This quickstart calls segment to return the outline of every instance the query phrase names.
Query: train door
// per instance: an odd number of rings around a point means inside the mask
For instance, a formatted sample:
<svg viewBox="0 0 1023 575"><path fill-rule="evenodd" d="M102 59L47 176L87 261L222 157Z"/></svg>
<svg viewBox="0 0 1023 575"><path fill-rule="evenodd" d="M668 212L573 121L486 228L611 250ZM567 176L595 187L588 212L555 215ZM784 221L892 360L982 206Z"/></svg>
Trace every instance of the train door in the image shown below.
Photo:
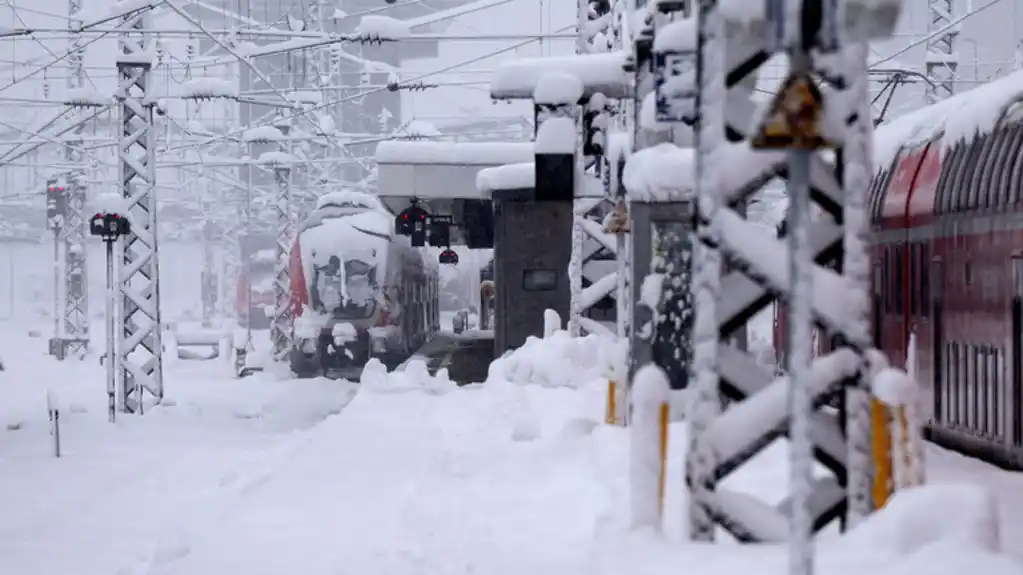
<svg viewBox="0 0 1023 575"><path fill-rule="evenodd" d="M911 324L909 305L912 290L907 272L910 268L910 254L908 250L909 222L908 214L913 186L930 142L914 147L904 147L897 157L890 182L882 200L880 219L879 243L885 244L882 251L885 294L881 331L884 335L882 348L894 365L905 365L906 349Z"/></svg>

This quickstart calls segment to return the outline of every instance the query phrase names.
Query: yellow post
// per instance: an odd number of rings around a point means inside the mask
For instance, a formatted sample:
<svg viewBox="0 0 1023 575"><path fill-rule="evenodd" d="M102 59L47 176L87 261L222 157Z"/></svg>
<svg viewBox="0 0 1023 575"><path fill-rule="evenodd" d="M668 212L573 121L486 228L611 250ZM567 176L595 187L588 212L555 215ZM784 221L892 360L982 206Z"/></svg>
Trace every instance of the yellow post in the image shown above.
<svg viewBox="0 0 1023 575"><path fill-rule="evenodd" d="M666 487L666 481L668 442L669 416L670 416L669 403L661 403L659 422L659 455L660 463L658 481L658 509L659 515L663 517L663 513Z"/></svg>
<svg viewBox="0 0 1023 575"><path fill-rule="evenodd" d="M616 380L608 380L608 387L605 420L606 425L616 425L617 423L616 388Z"/></svg>
<svg viewBox="0 0 1023 575"><path fill-rule="evenodd" d="M874 509L881 509L887 502L892 495L893 477L892 454L892 444L890 432L890 420L888 406L874 397L871 401L871 431L873 460L875 473L873 478L872 493Z"/></svg>

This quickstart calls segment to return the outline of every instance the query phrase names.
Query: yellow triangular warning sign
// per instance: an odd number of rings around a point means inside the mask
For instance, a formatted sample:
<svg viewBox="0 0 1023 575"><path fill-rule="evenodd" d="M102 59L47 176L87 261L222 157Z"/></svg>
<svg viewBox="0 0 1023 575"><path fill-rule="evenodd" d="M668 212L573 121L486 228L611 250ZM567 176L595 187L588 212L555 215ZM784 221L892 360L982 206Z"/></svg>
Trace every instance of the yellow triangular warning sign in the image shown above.
<svg viewBox="0 0 1023 575"><path fill-rule="evenodd" d="M821 134L822 95L809 74L799 74L789 76L774 99L769 112L750 143L753 149L781 149L812 150L832 146Z"/></svg>

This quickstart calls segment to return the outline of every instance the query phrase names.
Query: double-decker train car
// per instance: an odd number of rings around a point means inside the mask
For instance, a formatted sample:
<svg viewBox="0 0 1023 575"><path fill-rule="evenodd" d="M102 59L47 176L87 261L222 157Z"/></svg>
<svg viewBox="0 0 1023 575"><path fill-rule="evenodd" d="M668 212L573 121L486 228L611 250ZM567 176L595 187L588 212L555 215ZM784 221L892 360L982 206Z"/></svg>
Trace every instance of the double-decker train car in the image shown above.
<svg viewBox="0 0 1023 575"><path fill-rule="evenodd" d="M357 192L335 192L323 195L308 218L300 224L290 261L292 300L296 313L293 348L290 353L291 370L300 377L311 377L321 374L332 377L356 377L370 357L377 357L387 365L401 363L439 329L439 282L437 264L427 257L424 250L411 247L409 238L395 234L393 217L374 196Z"/></svg>
<svg viewBox="0 0 1023 575"><path fill-rule="evenodd" d="M905 365L911 333L914 337L929 437L934 442L1012 469L1023 469L1023 73L1017 73L899 118L875 131L875 173L870 190L871 250L874 292L872 313L875 344L885 351L894 365ZM784 350L783 326L776 322L776 349Z"/></svg>

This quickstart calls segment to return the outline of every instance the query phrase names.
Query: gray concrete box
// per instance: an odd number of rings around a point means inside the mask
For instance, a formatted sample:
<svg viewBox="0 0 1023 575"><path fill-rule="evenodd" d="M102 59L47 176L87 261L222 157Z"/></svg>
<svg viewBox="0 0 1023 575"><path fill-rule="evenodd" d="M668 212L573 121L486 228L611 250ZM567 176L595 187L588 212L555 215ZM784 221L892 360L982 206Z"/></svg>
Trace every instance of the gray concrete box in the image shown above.
<svg viewBox="0 0 1023 575"><path fill-rule="evenodd" d="M546 309L554 309L566 322L570 312L570 294L568 272L571 253L571 237L573 221L573 204L569 202L532 202L532 190L494 191L495 221L494 275L497 288L496 303L495 352L498 356L523 344L530 335L542 337L544 324L543 314Z"/></svg>

